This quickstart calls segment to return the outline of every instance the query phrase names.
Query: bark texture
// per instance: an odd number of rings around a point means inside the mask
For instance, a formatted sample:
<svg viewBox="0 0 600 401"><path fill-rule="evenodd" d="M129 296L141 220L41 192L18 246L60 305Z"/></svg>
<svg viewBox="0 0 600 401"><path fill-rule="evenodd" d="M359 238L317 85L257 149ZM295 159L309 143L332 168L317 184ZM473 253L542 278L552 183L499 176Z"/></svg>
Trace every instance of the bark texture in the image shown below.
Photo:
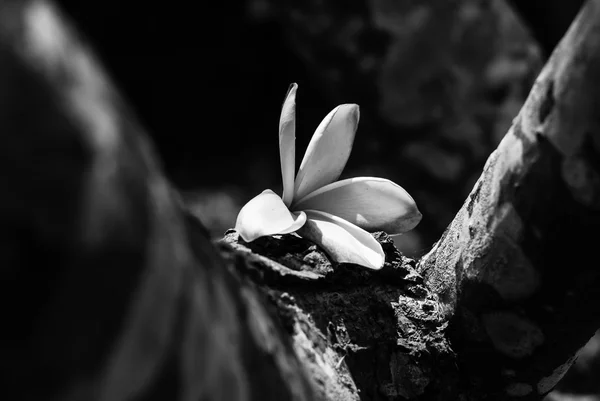
<svg viewBox="0 0 600 401"><path fill-rule="evenodd" d="M372 271L350 264L335 265L328 260L327 256L308 241L292 235L257 240L250 244L243 243L234 231L230 231L222 242L246 261L240 273L252 277L275 305L293 341L296 352L318 385L320 399L340 401L349 400L456 399L458 379L454 354L444 334L447 322L442 315L435 295L424 286L422 277L416 273L414 260L402 256L395 248L391 239L381 232L375 234L386 252L386 263L381 271Z"/></svg>
<svg viewBox="0 0 600 401"><path fill-rule="evenodd" d="M595 262L600 235L600 73L600 2L589 0L539 76L529 97L506 137L488 160L482 175L454 220L433 250L420 261L419 268L428 288L440 296L447 314L452 314L450 338L459 358L461 377L469 378L470 393L476 398L497 399L536 399L550 391L575 361L577 350L587 342L599 326L600 317L596 312L600 306L600 270Z"/></svg>

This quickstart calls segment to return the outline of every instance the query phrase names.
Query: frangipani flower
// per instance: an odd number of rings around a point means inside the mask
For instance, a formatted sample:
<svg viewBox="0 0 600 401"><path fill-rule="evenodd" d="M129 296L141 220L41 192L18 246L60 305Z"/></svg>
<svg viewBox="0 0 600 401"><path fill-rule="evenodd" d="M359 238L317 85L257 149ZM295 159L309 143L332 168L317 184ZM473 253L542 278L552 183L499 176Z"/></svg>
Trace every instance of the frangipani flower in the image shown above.
<svg viewBox="0 0 600 401"><path fill-rule="evenodd" d="M247 243L260 237L295 232L320 246L337 262L352 263L379 270L383 265L385 256L381 246L368 231L384 231L391 235L400 234L414 228L422 217L412 197L400 186L387 179L371 177L359 177L337 181L348 159L359 120L359 107L355 104L344 104L337 107L328 114L317 128L310 142L295 178L295 101L297 84L292 84L283 105L279 125L280 158L283 182L283 197L268 189L249 201L238 214L235 229Z"/></svg>

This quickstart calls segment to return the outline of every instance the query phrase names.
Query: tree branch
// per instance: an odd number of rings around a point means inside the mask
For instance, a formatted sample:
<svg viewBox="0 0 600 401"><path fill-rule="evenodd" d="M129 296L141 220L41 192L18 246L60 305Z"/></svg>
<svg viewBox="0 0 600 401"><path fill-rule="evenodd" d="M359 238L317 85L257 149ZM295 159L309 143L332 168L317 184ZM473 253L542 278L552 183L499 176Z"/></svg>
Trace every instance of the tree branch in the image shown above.
<svg viewBox="0 0 600 401"><path fill-rule="evenodd" d="M455 314L451 321L453 347L460 356L460 367L473 385L475 397L486 395L487 399L536 399L550 391L575 360L577 350L585 344L600 325L597 311L600 306L600 271L594 261L600 237L600 120L598 116L600 101L600 1L592 0L587 3L537 79L530 95L509 132L487 162L483 174L454 220L431 252L422 259L419 268L429 288L439 295L448 314Z"/></svg>
<svg viewBox="0 0 600 401"><path fill-rule="evenodd" d="M222 241L248 261L240 273L252 277L276 306L282 320L286 322L297 353L317 383L324 399L339 401L345 400L456 399L457 374L454 353L443 333L448 321L441 315L436 296L423 285L423 279L415 270L415 261L402 256L393 245L393 240L382 233L375 234L386 252L386 261L382 270L373 271L354 265L345 264L333 265L325 254L307 240L288 235L275 238L265 237L246 245L232 229Z"/></svg>

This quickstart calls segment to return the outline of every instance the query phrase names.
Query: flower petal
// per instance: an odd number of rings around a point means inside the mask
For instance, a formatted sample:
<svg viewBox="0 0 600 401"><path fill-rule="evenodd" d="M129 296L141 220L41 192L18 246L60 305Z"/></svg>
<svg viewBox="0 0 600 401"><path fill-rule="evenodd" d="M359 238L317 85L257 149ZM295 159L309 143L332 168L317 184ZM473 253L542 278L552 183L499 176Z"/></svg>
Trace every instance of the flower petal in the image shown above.
<svg viewBox="0 0 600 401"><path fill-rule="evenodd" d="M271 190L266 190L252 199L241 209L237 217L235 229L246 242L250 242L260 237L269 235L290 233L296 230L306 223L306 216L304 212L296 214L292 214L285 205L280 197Z"/></svg>
<svg viewBox="0 0 600 401"><path fill-rule="evenodd" d="M352 263L364 266L373 269L379 269L384 265L385 255L381 246L369 233L358 227L340 218L327 213L313 210L305 211L308 218L305 225L297 233L305 238L309 239L324 249L327 254L334 260L339 263Z"/></svg>
<svg viewBox="0 0 600 401"><path fill-rule="evenodd" d="M293 205L292 210L298 210L313 209L332 214L348 221L368 231L384 231L391 235L398 234L411 230L420 222L422 215L419 211L413 198L402 187L387 179L372 177L358 177L332 183L317 190L296 201Z"/></svg>
<svg viewBox="0 0 600 401"><path fill-rule="evenodd" d="M283 194L282 198L285 205L289 207L293 201L294 189L295 159L295 103L296 93L298 85L296 83L292 83L289 89L281 111L279 126L279 142L280 158L283 186Z"/></svg>
<svg viewBox="0 0 600 401"><path fill-rule="evenodd" d="M295 199L300 198L317 189L338 179L347 161L350 154L359 120L359 107L355 104L343 104L332 110L321 123L316 130L308 146L296 177L295 186Z"/></svg>

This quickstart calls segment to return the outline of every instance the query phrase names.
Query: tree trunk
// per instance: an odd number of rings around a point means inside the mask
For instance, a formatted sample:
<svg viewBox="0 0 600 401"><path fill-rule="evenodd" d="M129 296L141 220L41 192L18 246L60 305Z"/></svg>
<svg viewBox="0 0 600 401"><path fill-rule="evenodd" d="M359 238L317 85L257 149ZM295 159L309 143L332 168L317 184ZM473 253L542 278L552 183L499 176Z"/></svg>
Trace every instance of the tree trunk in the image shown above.
<svg viewBox="0 0 600 401"><path fill-rule="evenodd" d="M0 0L0 163L2 255L2 306L8 329L2 330L0 370L4 392L19 400L363 400L542 399L572 364L575 354L598 327L600 271L592 260L600 226L600 165L595 158L599 142L597 110L600 97L600 0L589 1L548 63L511 130L489 160L473 192L434 249L419 262L403 257L384 233L375 234L386 252L386 264L381 271L368 271L353 265L334 265L312 243L292 235L264 238L245 245L232 230L213 249L201 224L188 214L165 178L144 133L86 48L47 1Z"/></svg>

